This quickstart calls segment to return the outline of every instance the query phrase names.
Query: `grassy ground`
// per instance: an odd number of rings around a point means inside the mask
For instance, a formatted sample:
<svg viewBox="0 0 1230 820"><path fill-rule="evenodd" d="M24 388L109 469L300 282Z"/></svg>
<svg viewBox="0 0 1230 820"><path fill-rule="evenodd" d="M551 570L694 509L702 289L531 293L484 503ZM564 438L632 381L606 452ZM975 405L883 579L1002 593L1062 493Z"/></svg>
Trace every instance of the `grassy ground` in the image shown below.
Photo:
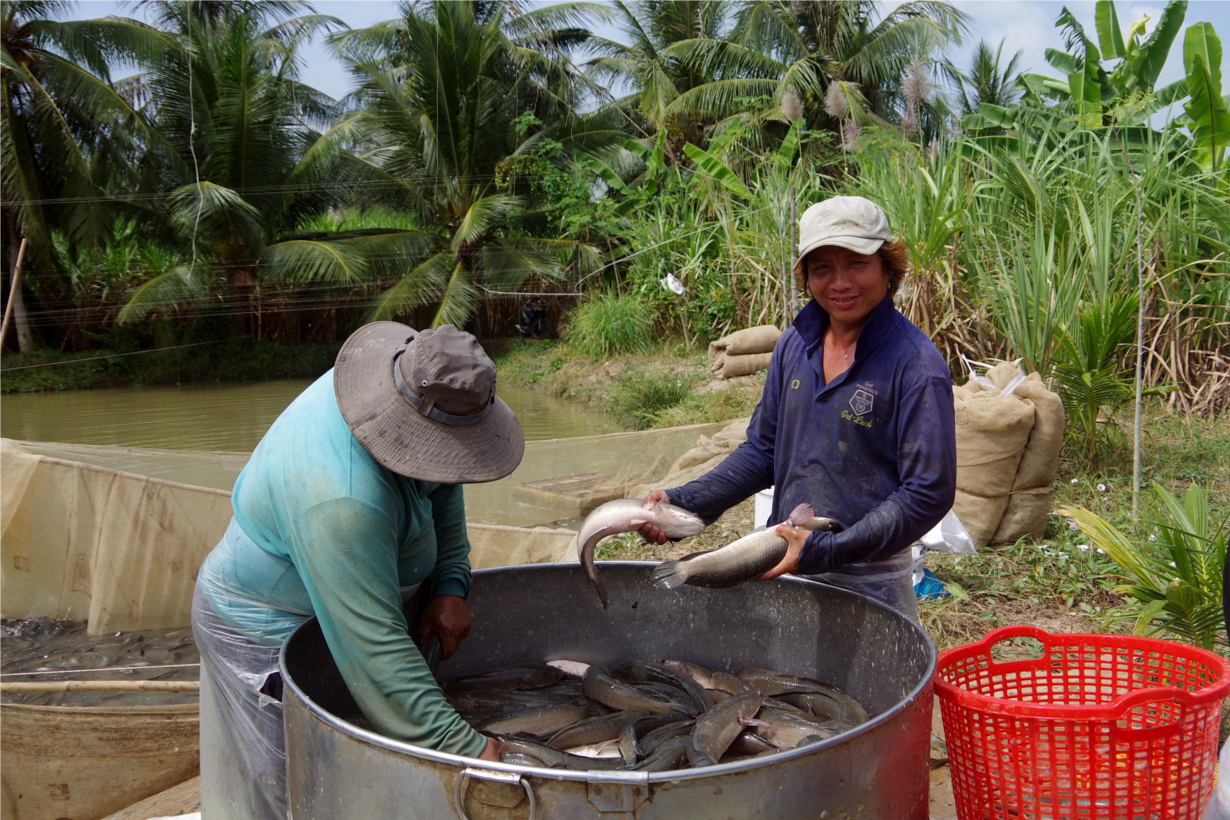
<svg viewBox="0 0 1230 820"><path fill-rule="evenodd" d="M975 640L997 626L1026 623L1054 632L1128 631L1132 611L1113 590L1123 580L1116 566L1063 517L1052 514L1043 541L981 549L975 558L929 553L926 564L953 590L952 598L921 603L921 618L941 651ZM748 416L763 386L763 375L724 382L708 378L705 355L667 346L652 355L593 362L575 356L564 343L524 343L511 346L496 359L502 377L618 414L630 428L660 427ZM1179 496L1193 480L1208 490L1211 516L1217 522L1230 515L1230 418L1182 420L1155 402L1145 412L1144 471L1146 482L1158 482ZM1126 532L1146 538L1161 512L1152 494L1142 494L1139 524L1131 519L1131 451L1129 435L1116 424L1108 428L1095 471L1079 460L1064 458L1056 484L1056 507L1075 504L1094 511ZM632 534L613 539L599 547L600 559L660 560L723 545L751 529L753 503L749 500L731 509L700 537L655 548ZM674 392L651 392L646 383L676 383Z"/></svg>
<svg viewBox="0 0 1230 820"><path fill-rule="evenodd" d="M602 361L592 361L571 351L565 343L556 341L530 342L518 341L501 352L496 358L500 378L543 390L555 396L581 402L612 414L629 429L651 429L728 420L750 416L763 387L765 373L727 380L712 378L706 354L686 351L682 346L666 345L649 355L616 357Z"/></svg>
<svg viewBox="0 0 1230 820"><path fill-rule="evenodd" d="M16 393L108 387L243 381L318 377L332 367L340 345L284 346L269 342L233 339L174 349L88 352L67 354L49 350L6 355L0 362L0 393Z"/></svg>

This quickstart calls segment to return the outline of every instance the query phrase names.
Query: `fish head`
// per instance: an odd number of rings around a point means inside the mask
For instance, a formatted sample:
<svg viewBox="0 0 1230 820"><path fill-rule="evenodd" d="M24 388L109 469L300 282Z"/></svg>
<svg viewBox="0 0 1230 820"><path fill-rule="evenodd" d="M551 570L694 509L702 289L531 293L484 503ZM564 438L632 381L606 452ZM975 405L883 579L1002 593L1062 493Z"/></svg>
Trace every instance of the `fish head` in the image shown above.
<svg viewBox="0 0 1230 820"><path fill-rule="evenodd" d="M796 527L800 527L811 520L814 516L813 506L808 503L804 503L795 507L786 522Z"/></svg>
<svg viewBox="0 0 1230 820"><path fill-rule="evenodd" d="M677 538L698 535L705 529L705 523L698 515L680 507L665 503L659 503L656 507L654 513L655 524L670 538Z"/></svg>

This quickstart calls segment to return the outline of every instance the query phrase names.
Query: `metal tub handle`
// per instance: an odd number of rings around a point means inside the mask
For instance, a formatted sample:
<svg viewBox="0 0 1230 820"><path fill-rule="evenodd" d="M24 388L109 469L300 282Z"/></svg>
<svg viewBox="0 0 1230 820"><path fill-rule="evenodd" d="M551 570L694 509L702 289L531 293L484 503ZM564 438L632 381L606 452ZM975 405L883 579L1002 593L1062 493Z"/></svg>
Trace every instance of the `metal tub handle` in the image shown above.
<svg viewBox="0 0 1230 820"><path fill-rule="evenodd" d="M506 772L475 768L465 768L457 777L454 790L454 796L457 813L462 820L470 820L464 806L464 798L467 784L470 777L478 779L509 784L521 785L525 791L529 802L529 820L535 820L536 812L536 800L532 786L522 775L516 772Z"/></svg>

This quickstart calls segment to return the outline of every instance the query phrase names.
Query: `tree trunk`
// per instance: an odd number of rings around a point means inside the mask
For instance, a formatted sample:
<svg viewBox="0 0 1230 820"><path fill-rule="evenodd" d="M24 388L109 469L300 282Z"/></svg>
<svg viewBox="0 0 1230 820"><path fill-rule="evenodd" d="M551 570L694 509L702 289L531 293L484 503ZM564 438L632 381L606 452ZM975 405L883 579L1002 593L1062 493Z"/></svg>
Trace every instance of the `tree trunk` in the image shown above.
<svg viewBox="0 0 1230 820"><path fill-rule="evenodd" d="M9 290L9 297L12 302L12 321L16 335L19 352L30 352L33 348L33 341L29 326L28 317L25 309L21 283L17 281L17 287L12 286L19 272L17 248L21 246L19 240L10 246L10 274L8 282ZM17 239L17 231L9 233L12 238Z"/></svg>

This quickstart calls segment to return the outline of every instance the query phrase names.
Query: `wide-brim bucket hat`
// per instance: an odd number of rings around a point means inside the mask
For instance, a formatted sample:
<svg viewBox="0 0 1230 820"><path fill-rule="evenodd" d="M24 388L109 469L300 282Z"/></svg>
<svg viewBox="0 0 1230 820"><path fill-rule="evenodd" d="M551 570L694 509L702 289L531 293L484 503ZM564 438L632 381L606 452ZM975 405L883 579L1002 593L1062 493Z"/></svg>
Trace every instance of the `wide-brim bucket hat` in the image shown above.
<svg viewBox="0 0 1230 820"><path fill-rule="evenodd" d="M417 331L401 323L386 321L367 324L350 336L340 350L335 363L334 384L339 407L354 437L379 464L400 475L436 483L455 484L494 481L510 474L520 464L524 451L524 431L510 408L495 395L496 368L473 336L448 324L433 330Z"/></svg>

